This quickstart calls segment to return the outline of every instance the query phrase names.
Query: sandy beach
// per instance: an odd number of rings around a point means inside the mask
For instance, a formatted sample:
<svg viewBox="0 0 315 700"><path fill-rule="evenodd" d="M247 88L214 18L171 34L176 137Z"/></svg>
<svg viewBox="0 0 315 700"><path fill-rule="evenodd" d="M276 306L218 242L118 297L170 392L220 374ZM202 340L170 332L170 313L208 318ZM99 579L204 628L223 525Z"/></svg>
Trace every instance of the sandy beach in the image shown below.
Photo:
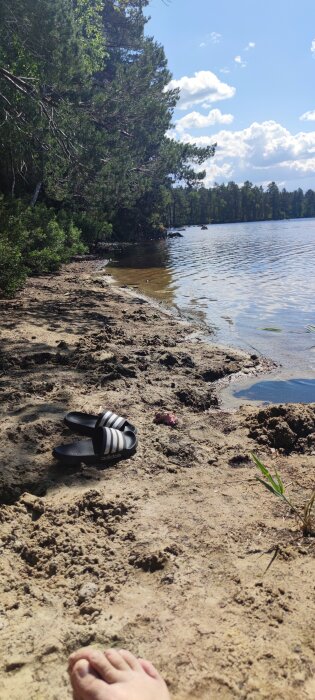
<svg viewBox="0 0 315 700"><path fill-rule="evenodd" d="M315 435L315 404L259 408L247 405L235 412L220 409L220 383L239 373L255 376L269 365L262 358L198 341L198 330L123 288L110 284L95 261L77 260L55 275L31 279L14 300L1 301L2 347L0 357L1 434L0 515L1 526L0 627L2 640L0 698L4 700L71 700L66 670L67 655L82 645L125 648L154 662L168 683L173 700L224 698L283 700L315 698L314 537L303 538L298 524L287 506L258 484L250 451L279 471L295 503L300 506L314 487ZM66 411L77 410L98 413L101 406L128 418L138 428L139 444L135 456L108 466L63 467L52 458L52 447L79 439L62 423ZM173 412L179 421L176 427L154 423L156 413Z"/></svg>

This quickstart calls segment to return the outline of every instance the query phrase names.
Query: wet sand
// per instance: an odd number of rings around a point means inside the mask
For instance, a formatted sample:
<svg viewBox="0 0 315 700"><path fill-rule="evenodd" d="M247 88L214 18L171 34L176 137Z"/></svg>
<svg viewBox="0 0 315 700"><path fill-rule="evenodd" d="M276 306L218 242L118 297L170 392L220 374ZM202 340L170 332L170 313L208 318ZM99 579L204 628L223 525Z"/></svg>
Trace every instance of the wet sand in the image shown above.
<svg viewBox="0 0 315 700"><path fill-rule="evenodd" d="M0 517L2 546L0 627L2 637L0 699L59 700L71 698L65 669L67 655L81 645L129 647L135 654L152 659L168 682L173 700L223 698L295 700L315 697L314 666L314 538L302 538L298 525L286 505L267 493L255 478L256 471L248 455L252 450L271 466L276 465L298 505L314 484L314 404L264 408L245 406L234 412L220 409L220 385L240 373L255 376L269 365L260 358L198 341L191 325L181 322L126 290L109 284L92 262L76 261L55 276L32 279L14 301L1 301L2 334L0 390L2 408L1 431ZM138 427L139 445L136 456L107 467L61 467L51 456L52 446L76 439L62 423L67 410L98 412L100 405L127 417ZM173 411L179 419L176 428L153 423L157 412ZM264 575L277 545L277 557Z"/></svg>

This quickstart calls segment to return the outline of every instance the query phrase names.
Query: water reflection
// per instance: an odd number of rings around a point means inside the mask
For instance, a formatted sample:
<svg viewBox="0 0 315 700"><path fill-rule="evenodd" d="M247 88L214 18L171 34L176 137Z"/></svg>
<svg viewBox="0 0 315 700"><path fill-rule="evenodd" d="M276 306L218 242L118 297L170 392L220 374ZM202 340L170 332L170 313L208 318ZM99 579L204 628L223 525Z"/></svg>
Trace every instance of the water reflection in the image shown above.
<svg viewBox="0 0 315 700"><path fill-rule="evenodd" d="M159 240L148 243L135 244L122 250L117 260L116 260L110 264L116 269L121 268L140 269L145 268L152 269L156 267L161 269L164 268L171 267L170 242L167 240Z"/></svg>
<svg viewBox="0 0 315 700"><path fill-rule="evenodd" d="M127 249L122 252L117 260L111 260L107 268L121 285L126 284L139 290L147 295L171 305L176 305L175 290L168 241L162 240L146 244L136 245Z"/></svg>
<svg viewBox="0 0 315 700"><path fill-rule="evenodd" d="M236 398L241 398L253 401L268 403L311 403L315 401L315 379L293 379L288 381L274 380L270 380L257 382L246 388L238 391L234 391L233 394Z"/></svg>
<svg viewBox="0 0 315 700"><path fill-rule="evenodd" d="M231 344L265 354L301 376L315 371L314 337L307 333L307 327L315 323L315 278L313 269L315 256L315 220L302 220L221 225L211 225L206 232L197 227L189 227L183 234L182 238L135 246L110 263L111 272L120 284L132 285L147 295L177 307L190 318L202 320L215 329L215 342ZM270 333L269 328L277 328L282 332Z"/></svg>

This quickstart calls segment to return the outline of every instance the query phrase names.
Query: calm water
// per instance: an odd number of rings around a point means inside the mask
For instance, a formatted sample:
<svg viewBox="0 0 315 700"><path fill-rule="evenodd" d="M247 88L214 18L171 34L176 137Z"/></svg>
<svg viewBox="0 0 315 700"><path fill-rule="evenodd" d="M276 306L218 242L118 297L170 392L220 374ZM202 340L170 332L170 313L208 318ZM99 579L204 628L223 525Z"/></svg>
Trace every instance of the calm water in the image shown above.
<svg viewBox="0 0 315 700"><path fill-rule="evenodd" d="M263 354L281 364L284 372L298 378L315 380L315 248L315 219L220 225L210 225L205 232L199 227L189 227L182 234L184 238L163 240L147 246L135 246L131 252L124 253L120 259L110 261L109 268L117 281L133 286L143 293L178 309L183 316L197 320L215 332L212 338L215 342L232 345Z"/></svg>

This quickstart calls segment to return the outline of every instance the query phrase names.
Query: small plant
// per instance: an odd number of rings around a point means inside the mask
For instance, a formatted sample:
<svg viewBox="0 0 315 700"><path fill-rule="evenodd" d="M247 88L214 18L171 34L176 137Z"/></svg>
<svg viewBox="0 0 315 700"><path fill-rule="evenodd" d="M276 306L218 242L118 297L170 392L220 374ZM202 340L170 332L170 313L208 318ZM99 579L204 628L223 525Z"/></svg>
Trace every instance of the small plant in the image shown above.
<svg viewBox="0 0 315 700"><path fill-rule="evenodd" d="M22 286L28 276L49 273L58 270L63 263L68 263L73 255L87 252L87 248L81 240L81 231L73 222L71 216L66 212L57 212L43 204L39 203L34 207L26 206L22 200L6 200L0 197L0 297L12 297Z"/></svg>
<svg viewBox="0 0 315 700"><path fill-rule="evenodd" d="M303 509L301 510L294 505L285 493L285 487L279 474L275 468L273 476L266 466L259 460L255 454L251 453L252 458L257 467L260 471L264 478L260 476L256 475L256 479L266 487L270 492L279 497L288 504L290 508L295 514L301 525L302 531L304 536L315 536L315 522L313 525L313 518L312 513L315 502L315 488L313 491L311 496L307 501Z"/></svg>

